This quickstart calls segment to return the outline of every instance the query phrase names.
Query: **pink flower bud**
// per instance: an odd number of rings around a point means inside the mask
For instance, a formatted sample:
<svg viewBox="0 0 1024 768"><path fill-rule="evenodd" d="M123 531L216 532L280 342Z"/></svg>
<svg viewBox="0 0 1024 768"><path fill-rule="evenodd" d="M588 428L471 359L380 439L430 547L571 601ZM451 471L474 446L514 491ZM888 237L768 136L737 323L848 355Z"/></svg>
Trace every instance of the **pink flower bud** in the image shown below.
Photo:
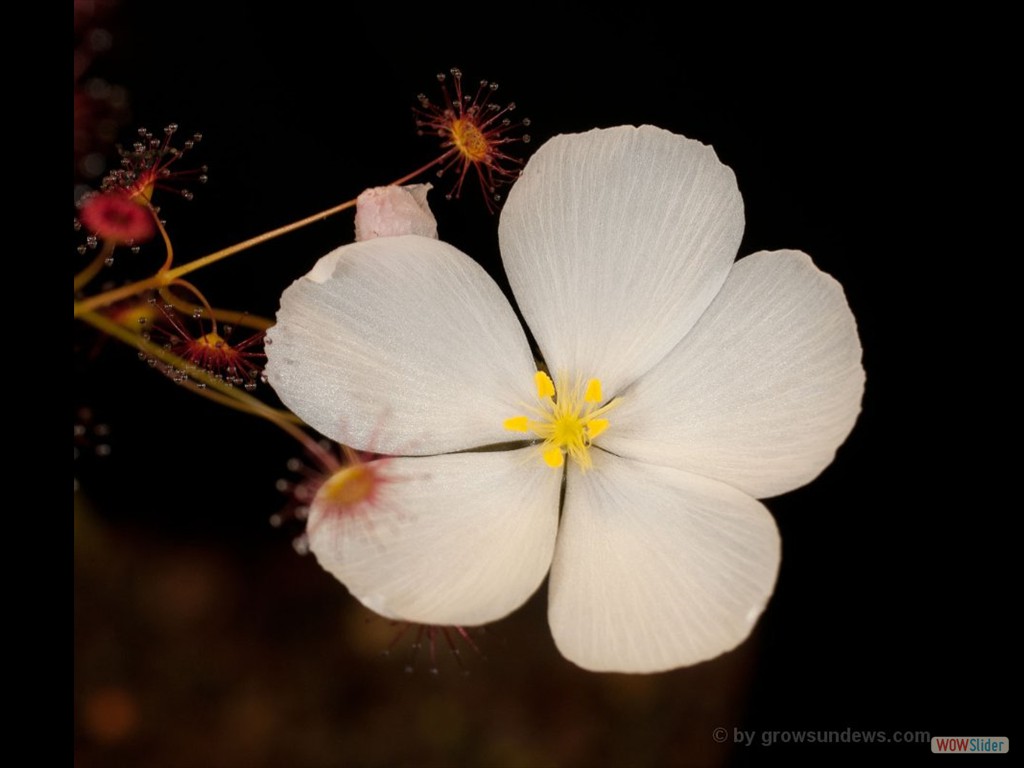
<svg viewBox="0 0 1024 768"><path fill-rule="evenodd" d="M431 184L419 184L401 187L389 186L366 189L358 198L355 219L355 237L357 242L376 238L414 234L434 239L438 238L436 221L427 204L427 193L431 188Z"/></svg>

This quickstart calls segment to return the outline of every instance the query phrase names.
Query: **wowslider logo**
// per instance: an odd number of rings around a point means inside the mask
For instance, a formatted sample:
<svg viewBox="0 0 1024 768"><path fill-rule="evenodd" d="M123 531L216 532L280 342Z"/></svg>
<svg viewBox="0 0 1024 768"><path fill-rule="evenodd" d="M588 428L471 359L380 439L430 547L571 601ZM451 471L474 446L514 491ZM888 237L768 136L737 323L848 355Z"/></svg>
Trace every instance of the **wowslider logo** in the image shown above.
<svg viewBox="0 0 1024 768"><path fill-rule="evenodd" d="M1009 752L1009 742L1007 737L932 737L931 742L931 752L936 753L998 754Z"/></svg>

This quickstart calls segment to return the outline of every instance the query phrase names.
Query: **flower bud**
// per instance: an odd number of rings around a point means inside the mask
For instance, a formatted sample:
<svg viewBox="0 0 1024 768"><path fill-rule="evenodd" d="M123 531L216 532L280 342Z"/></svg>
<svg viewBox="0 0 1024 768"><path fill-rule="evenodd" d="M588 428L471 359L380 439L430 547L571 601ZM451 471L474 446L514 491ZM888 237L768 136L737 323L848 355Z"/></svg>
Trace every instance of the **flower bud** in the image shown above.
<svg viewBox="0 0 1024 768"><path fill-rule="evenodd" d="M430 184L399 186L388 186L367 189L358 196L355 218L355 240L362 241L377 238L414 234L434 239L438 238L436 221L427 203L427 193L432 188Z"/></svg>

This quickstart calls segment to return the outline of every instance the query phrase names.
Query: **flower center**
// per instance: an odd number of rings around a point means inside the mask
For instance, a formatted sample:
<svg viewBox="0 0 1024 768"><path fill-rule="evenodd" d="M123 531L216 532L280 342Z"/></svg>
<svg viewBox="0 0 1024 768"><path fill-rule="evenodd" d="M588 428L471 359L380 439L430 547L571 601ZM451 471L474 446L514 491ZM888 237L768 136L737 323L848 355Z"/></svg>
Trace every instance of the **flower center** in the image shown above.
<svg viewBox="0 0 1024 768"><path fill-rule="evenodd" d="M219 349L224 347L226 344L225 340L215 332L211 332L197 339L197 344Z"/></svg>
<svg viewBox="0 0 1024 768"><path fill-rule="evenodd" d="M371 469L362 464L356 464L341 469L324 482L318 492L318 496L330 503L346 507L361 502L370 496L374 488L375 478Z"/></svg>
<svg viewBox="0 0 1024 768"><path fill-rule="evenodd" d="M473 121L466 117L460 117L453 120L450 127L452 141L459 152L471 162L480 162L486 158L488 151L488 142L484 135Z"/></svg>
<svg viewBox="0 0 1024 768"><path fill-rule="evenodd" d="M561 378L557 390L552 380L546 373L538 371L535 376L539 406L529 408L537 418L517 416L505 420L502 425L510 431L531 432L543 439L542 453L545 464L554 468L563 467L566 454L585 471L593 465L588 451L594 439L608 428L610 422L602 416L618 404L618 398L601 406L603 398L600 380L591 378L584 387L579 379L573 386Z"/></svg>

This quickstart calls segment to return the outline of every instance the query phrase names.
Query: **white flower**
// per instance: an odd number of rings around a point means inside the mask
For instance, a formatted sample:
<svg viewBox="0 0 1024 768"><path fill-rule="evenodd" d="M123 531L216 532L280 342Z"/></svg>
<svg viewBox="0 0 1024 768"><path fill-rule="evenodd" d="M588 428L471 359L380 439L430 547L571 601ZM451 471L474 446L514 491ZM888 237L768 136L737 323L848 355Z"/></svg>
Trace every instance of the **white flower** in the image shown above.
<svg viewBox="0 0 1024 768"><path fill-rule="evenodd" d="M782 493L811 481L831 460L859 413L864 378L855 323L839 285L799 252L760 252L733 263L743 231L742 201L733 174L708 146L646 125L555 137L533 156L508 197L499 225L501 252L513 293L554 381L537 372L530 346L509 302L482 268L448 244L415 236L370 240L334 250L285 292L268 351L270 381L285 403L316 429L349 446L408 457L389 459L360 509L331 503L329 493L313 505L309 528L311 551L364 604L385 616L429 624L476 625L501 618L527 600L550 570L549 620L556 643L566 657L588 670L656 672L712 658L744 641L772 593L779 562L779 539L772 517L756 498Z"/></svg>

